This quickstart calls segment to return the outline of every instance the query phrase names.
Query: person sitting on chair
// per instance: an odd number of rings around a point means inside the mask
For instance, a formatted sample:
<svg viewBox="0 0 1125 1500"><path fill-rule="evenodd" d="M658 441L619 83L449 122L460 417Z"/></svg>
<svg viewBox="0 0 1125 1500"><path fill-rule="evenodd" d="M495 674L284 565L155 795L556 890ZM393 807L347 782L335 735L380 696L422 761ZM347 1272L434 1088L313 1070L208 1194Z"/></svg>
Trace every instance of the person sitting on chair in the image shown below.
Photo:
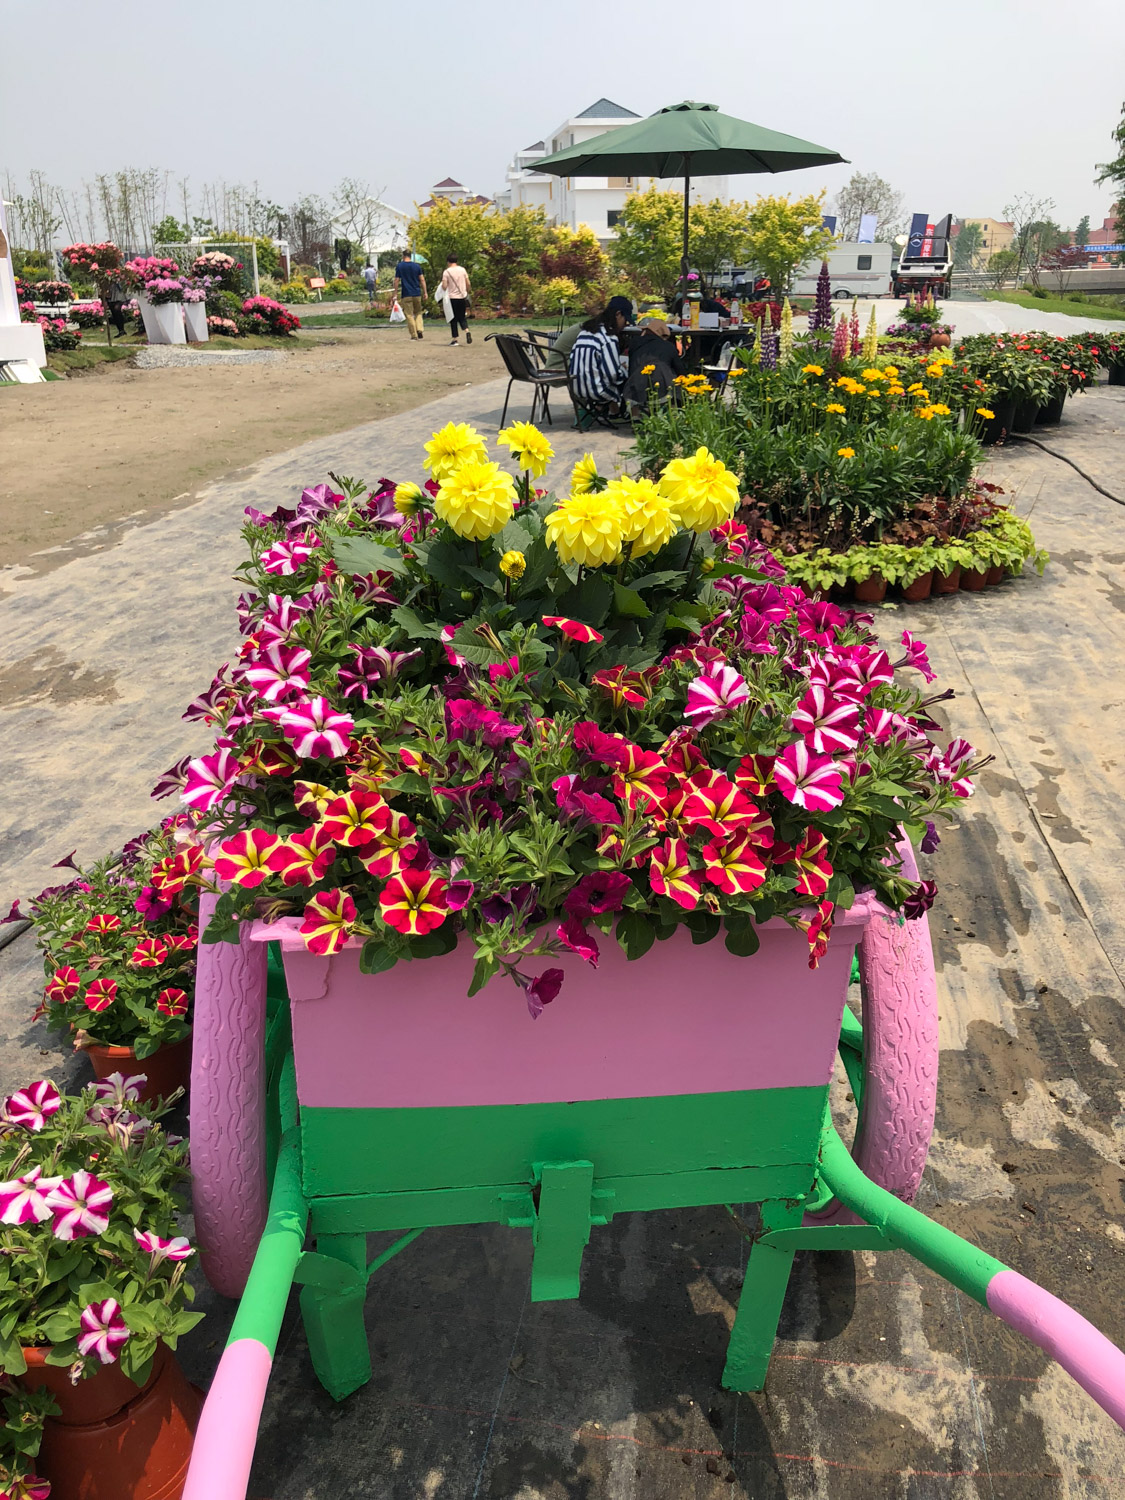
<svg viewBox="0 0 1125 1500"><path fill-rule="evenodd" d="M629 337L629 372L624 392L625 398L633 410L646 411L650 405L663 403L675 389L673 381L685 371L666 321L658 315L643 315L639 332Z"/></svg>
<svg viewBox="0 0 1125 1500"><path fill-rule="evenodd" d="M563 328L548 351L545 362L546 370L567 370L571 352L578 337L586 325L581 322ZM606 327L616 334L620 334L632 320L633 310L631 301L622 295L610 298L606 308L596 316Z"/></svg>
<svg viewBox="0 0 1125 1500"><path fill-rule="evenodd" d="M618 334L625 325L623 313L611 311L611 305L581 325L570 353L567 368L574 398L585 406L604 415L617 415L626 377Z"/></svg>

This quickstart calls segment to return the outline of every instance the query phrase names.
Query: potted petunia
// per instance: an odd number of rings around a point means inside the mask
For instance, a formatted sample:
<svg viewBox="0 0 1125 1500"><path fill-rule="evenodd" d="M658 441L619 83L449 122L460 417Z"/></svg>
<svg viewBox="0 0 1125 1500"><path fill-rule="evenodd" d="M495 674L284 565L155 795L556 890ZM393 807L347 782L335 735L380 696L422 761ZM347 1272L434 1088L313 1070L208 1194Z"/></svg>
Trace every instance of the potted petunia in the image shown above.
<svg viewBox="0 0 1125 1500"><path fill-rule="evenodd" d="M37 1467L63 1494L80 1492L94 1500L153 1493L153 1477L185 1471L200 1402L171 1353L178 1339L203 1316L188 1310L194 1292L184 1276L193 1248L177 1233L178 1193L187 1180L187 1148L159 1124L159 1111L138 1101L138 1080L117 1074L73 1096L62 1096L49 1079L38 1080L3 1100L0 1117L0 1371L23 1392L33 1414L47 1414L39 1456L25 1450L21 1462ZM36 1393L49 1394L54 1404L48 1409Z"/></svg>
<svg viewBox="0 0 1125 1500"><path fill-rule="evenodd" d="M67 859L76 876L69 883L43 891L27 909L44 959L46 986L37 1016L45 1016L50 1030L66 1032L89 1057L98 1078L120 1070L145 1074L144 1097L168 1097L188 1084L191 1059L191 1017L197 932L195 892L184 885L196 855L191 845L180 845L177 836L192 835L192 819L180 815L126 845L122 854L80 871Z"/></svg>
<svg viewBox="0 0 1125 1500"><path fill-rule="evenodd" d="M519 473L506 473L469 426L451 423L426 445L427 484L381 482L374 492L345 479L306 490L295 507L247 514L239 665L219 673L202 700L218 728L215 750L186 765L183 798L200 819L197 882L211 891L203 943L278 938L293 1000L298 1093L311 1104L502 1103L539 1084L526 1070L540 1051L563 1098L585 1097L628 1070L632 1092L658 1092L674 1072L687 1018L730 984L757 998L729 1025L750 1026L771 993L818 983L836 1017L850 953L876 901L911 916L927 909L934 887L906 876L897 849L902 827L914 841L969 793L976 756L962 739L939 745L926 693L896 672L932 677L924 647L906 634L893 655L872 634L870 617L809 598L732 516L741 501L736 476L704 449L669 462L658 479L604 479L589 457L576 465L559 500L537 488L553 452L537 429L521 422L499 434ZM702 1019L703 1071L747 1042L710 1035ZM648 1084L632 1052L643 1035L664 1053ZM539 1025L521 1028L510 1014L511 984ZM652 1022L656 993L675 979L661 1003L681 1024ZM825 973L817 977L835 924L843 934ZM683 1093L708 1084L697 1073L677 1075Z"/></svg>

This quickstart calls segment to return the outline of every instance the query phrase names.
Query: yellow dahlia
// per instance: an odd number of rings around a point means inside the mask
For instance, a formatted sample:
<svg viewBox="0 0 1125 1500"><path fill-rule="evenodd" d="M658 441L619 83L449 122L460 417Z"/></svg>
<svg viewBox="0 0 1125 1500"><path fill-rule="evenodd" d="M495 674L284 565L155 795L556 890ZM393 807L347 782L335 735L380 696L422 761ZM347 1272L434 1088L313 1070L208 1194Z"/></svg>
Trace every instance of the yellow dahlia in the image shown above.
<svg viewBox="0 0 1125 1500"><path fill-rule="evenodd" d="M423 491L418 485L411 483L404 483L397 486L394 493L394 504L397 511L404 516L410 517L416 514L424 501Z"/></svg>
<svg viewBox="0 0 1125 1500"><path fill-rule="evenodd" d="M620 554L623 541L623 526L620 506L604 494L576 494L560 502L557 510L546 518L546 538L555 547L561 560L566 564L578 564L592 567L615 562Z"/></svg>
<svg viewBox="0 0 1125 1500"><path fill-rule="evenodd" d="M605 488L606 481L598 472L593 454L587 453L573 466L570 489L573 495L599 492Z"/></svg>
<svg viewBox="0 0 1125 1500"><path fill-rule="evenodd" d="M436 515L461 537L478 541L483 540L501 530L514 515L515 485L512 476L500 470L498 463L471 459L443 478L434 503Z"/></svg>
<svg viewBox="0 0 1125 1500"><path fill-rule="evenodd" d="M654 482L648 479L634 479L626 476L612 482L607 486L606 497L611 497L618 503L623 525L623 542L632 544L630 556L636 558L659 551L677 532L678 525L669 499Z"/></svg>
<svg viewBox="0 0 1125 1500"><path fill-rule="evenodd" d="M526 569L526 559L523 553L514 549L505 552L500 559L499 564L500 571L507 577L514 580L519 580L523 575Z"/></svg>
<svg viewBox="0 0 1125 1500"><path fill-rule="evenodd" d="M530 422L517 422L500 431L497 438L498 443L507 446L521 469L529 471L537 478L542 476L554 455L553 447L547 438Z"/></svg>
<svg viewBox="0 0 1125 1500"><path fill-rule="evenodd" d="M424 445L427 455L423 466L431 470L434 478L440 482L462 464L470 462L487 462L487 451L482 436L468 424L450 422L434 433L431 440Z"/></svg>
<svg viewBox="0 0 1125 1500"><path fill-rule="evenodd" d="M705 447L700 447L694 455L672 460L664 469L659 488L669 499L675 519L682 525L698 534L711 530L733 517L740 501L737 476L732 472Z"/></svg>

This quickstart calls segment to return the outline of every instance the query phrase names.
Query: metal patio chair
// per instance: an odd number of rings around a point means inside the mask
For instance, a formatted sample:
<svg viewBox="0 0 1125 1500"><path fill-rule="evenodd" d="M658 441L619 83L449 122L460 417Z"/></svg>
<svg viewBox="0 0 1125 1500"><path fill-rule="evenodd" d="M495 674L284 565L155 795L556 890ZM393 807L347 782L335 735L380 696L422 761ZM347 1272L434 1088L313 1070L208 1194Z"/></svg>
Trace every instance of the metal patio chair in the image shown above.
<svg viewBox="0 0 1125 1500"><path fill-rule="evenodd" d="M512 387L516 382L532 384L534 391L532 410L529 420L535 422L542 401L542 415L548 424L553 425L548 403L550 389L568 384L565 371L546 371L537 365L533 345L513 335L498 334L487 336L495 340L510 377L506 394L500 426L504 427Z"/></svg>

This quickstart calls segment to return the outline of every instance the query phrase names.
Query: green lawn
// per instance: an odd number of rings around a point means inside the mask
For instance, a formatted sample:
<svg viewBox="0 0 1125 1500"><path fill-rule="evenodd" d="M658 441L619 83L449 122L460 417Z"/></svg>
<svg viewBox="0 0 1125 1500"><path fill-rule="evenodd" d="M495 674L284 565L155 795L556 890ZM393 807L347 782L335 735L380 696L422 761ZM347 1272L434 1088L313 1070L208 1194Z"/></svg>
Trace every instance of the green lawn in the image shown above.
<svg viewBox="0 0 1125 1500"><path fill-rule="evenodd" d="M105 363L110 363L129 358L136 352L137 344L120 345L115 342L112 348L104 344L88 345L84 343L76 349L67 351L53 351L48 354L48 369L62 375L67 375Z"/></svg>
<svg viewBox="0 0 1125 1500"><path fill-rule="evenodd" d="M325 329L345 327L362 327L384 331L400 329L406 333L406 323L391 325L384 314L372 319L361 313L326 314L314 312L307 313L300 307L295 310L303 327ZM515 319L507 318L469 319L475 329L479 328L482 332L512 328L535 327L553 329L558 321L556 315L538 317L529 314L526 318ZM426 313L426 321L428 325L444 322L438 315Z"/></svg>
<svg viewBox="0 0 1125 1500"><path fill-rule="evenodd" d="M984 294L988 299L1012 303L1034 311L1060 313L1078 318L1095 317L1108 320L1125 320L1125 309L1117 298L1071 300L1068 296L1048 296L1042 299L1030 293L1007 291L989 291Z"/></svg>

